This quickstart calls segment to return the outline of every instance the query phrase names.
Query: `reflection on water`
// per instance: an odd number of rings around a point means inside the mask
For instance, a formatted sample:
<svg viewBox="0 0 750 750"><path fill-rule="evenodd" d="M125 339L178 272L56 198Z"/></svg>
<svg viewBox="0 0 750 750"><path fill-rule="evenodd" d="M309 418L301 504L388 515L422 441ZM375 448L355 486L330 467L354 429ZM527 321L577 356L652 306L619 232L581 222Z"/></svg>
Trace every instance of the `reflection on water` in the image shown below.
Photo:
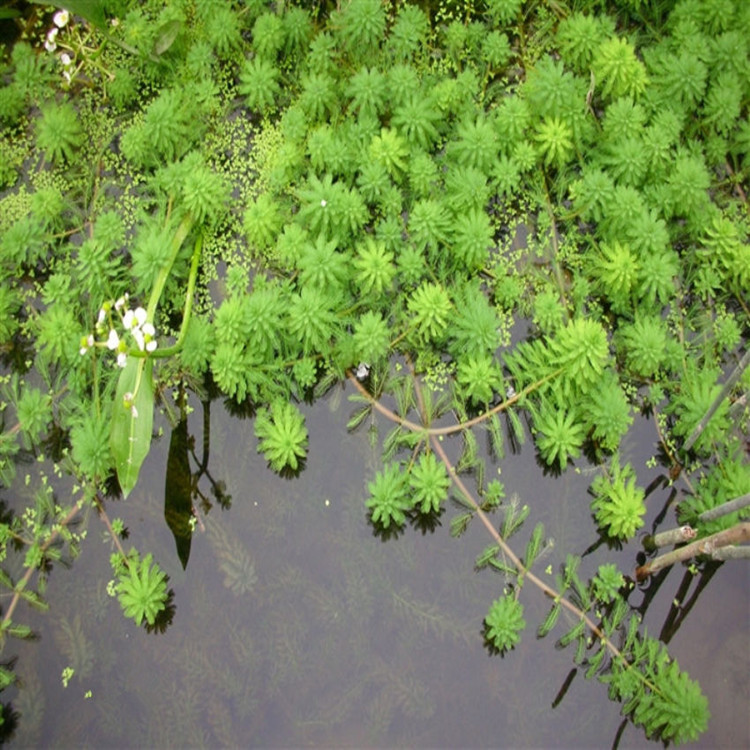
<svg viewBox="0 0 750 750"><path fill-rule="evenodd" d="M19 646L17 670L23 681L12 702L22 716L15 739L18 746L104 746L531 747L610 747L620 725L619 706L606 700L606 687L576 675L559 706L550 708L573 665L572 654L554 649L554 638L537 641L532 633L548 607L535 590L522 593L530 626L517 649L503 658L490 657L481 640L482 619L505 583L501 575L473 570L474 559L490 541L478 524L457 540L448 534L451 507L433 533L412 529L386 543L374 535L365 515L365 486L377 467L365 427L352 436L345 431L348 406L332 411L327 400L305 409L311 448L304 473L297 479L278 479L257 453L251 420L230 419L219 407L212 412L210 473L233 498L229 510L216 504L197 526L185 571L164 518L164 471L169 440L162 439L148 459L146 476L128 501L109 505L108 514L124 518L134 546L152 551L170 577L176 608L173 624L162 634L149 634L125 619L107 592L109 546L90 539L72 570L55 569L49 583L50 613L32 621L42 640ZM707 747L730 741L747 746L747 629L746 592L736 598L728 620L719 621L723 591L744 568L724 565L670 645L682 667L700 680L716 718L700 743ZM541 519L557 544L539 566L557 568L566 550L584 551L595 539L586 490L591 478L571 472L556 480L542 475L528 446L501 462L505 488L532 506L532 523ZM664 605L648 611L649 631L657 633L683 571L678 569L662 584ZM583 561L582 572L589 573L612 555L626 570L633 567L633 546L622 552L601 549ZM620 747L643 746L643 734L629 725L621 737ZM649 426L645 447L633 439L634 463L643 466L651 451ZM188 424L200 444L202 428L198 408ZM649 500L654 516L668 497L657 492ZM68 665L76 671L67 688L62 685L61 672ZM94 521L88 533L100 534Z"/></svg>

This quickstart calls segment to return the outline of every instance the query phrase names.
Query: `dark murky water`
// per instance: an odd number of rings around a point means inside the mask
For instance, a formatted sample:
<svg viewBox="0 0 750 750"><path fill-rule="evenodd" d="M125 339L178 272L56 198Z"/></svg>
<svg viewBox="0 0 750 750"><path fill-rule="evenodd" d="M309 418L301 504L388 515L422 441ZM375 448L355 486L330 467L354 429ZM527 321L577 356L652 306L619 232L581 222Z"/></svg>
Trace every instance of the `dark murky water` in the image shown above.
<svg viewBox="0 0 750 750"><path fill-rule="evenodd" d="M26 617L41 636L39 642L6 645L6 656L15 653L22 687L6 692L21 715L14 746L97 747L118 746L351 747L610 747L620 727L619 705L607 701L606 687L577 674L560 705L550 708L573 665L573 650L555 650L553 636L537 642L533 634L548 604L530 585L522 593L528 627L518 648L503 658L490 656L481 641L482 620L491 602L504 588L502 575L474 570L474 558L492 541L477 521L460 540L449 536L451 506L433 533L411 528L386 543L372 533L363 504L380 452L371 450L365 426L352 436L344 428L352 408L339 392L304 410L312 444L305 470L298 479L279 479L258 455L251 420L230 419L218 403L212 404L209 472L233 498L229 511L214 505L194 535L188 567L183 571L164 517L164 480L168 435L155 442L137 489L127 501L108 504L108 515L125 519L133 546L153 554L170 577L176 609L172 623L163 634L145 632L124 619L116 602L107 595L110 547L100 541L104 526L92 517L83 553L70 570L55 568L48 586L50 613ZM700 747L750 746L748 666L748 567L739 562L720 568L670 642L670 651L708 694L713 718ZM531 505L532 513L515 546L523 548L534 522L541 520L556 544L534 570L558 569L567 551L580 554L596 541L586 490L591 478L570 470L557 479L543 476L529 443L497 464L508 493ZM643 487L660 474L644 465L656 447L652 426L642 421L626 440L622 454L636 466ZM684 574L681 567L669 572L645 616L650 634L659 633ZM584 559L581 570L587 577L600 563L613 558L627 571L635 566L636 543L619 552L600 548ZM640 729L626 726L619 747L641 747L648 743ZM669 490L657 490L648 497L650 519L664 508ZM188 423L199 447L203 436L199 404ZM69 664L77 671L67 688L62 687L61 672ZM629 600L637 606L645 595L639 590ZM200 488L210 498L210 483L204 478Z"/></svg>

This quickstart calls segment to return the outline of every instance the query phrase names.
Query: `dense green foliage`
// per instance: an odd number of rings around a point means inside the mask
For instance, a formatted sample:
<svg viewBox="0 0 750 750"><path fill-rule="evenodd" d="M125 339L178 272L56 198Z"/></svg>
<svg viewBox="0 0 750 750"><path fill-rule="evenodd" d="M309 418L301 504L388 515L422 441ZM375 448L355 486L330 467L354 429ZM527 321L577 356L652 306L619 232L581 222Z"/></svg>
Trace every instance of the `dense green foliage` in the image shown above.
<svg viewBox="0 0 750 750"><path fill-rule="evenodd" d="M23 578L7 582L15 602L3 615L8 623L32 573L61 558L57 537L75 548L79 540L67 527L81 506L101 508L105 490L132 491L149 448L154 404L170 405L170 389L213 390L254 412L258 449L277 473L303 469L310 438L298 405L348 376L360 389L353 429L377 406L396 426L382 442L383 466L367 484L370 521L381 532L436 517L445 509L451 481L473 472L478 505L457 484L456 501L466 507L451 526L459 534L477 513L503 510L502 540L520 530L526 514L504 499L500 482L487 482L477 434L487 432L494 455L503 456L505 427L520 443L527 423L542 465L556 473L593 464L591 512L602 534L625 543L644 525L646 495L623 444L637 413L653 417L668 470L696 477L679 513L703 534L737 523L743 512L704 525L698 514L748 491L750 476L745 450L747 373L729 393L722 390L722 375L736 366L747 340L750 249L746 194L750 164L750 5L714 0L408 3L373 0L307 4L186 0L175 2L113 0L102 5L115 24L74 17L52 34L52 14L3 55L0 97L0 351L17 372L4 376L0 479L10 487L19 455L48 453L76 482L75 496L65 508L44 491L32 501L35 512L0 523L3 558L15 543L24 550ZM626 625L621 573L605 565L586 586L569 563L560 578L555 606L540 631L552 630L563 596L570 595L580 618L562 642L580 644L576 660L610 684L610 695L647 734L670 742L695 738L705 726L708 711L699 688L635 625ZM523 561L499 564L496 547L483 562L518 577L518 588L493 602L484 621L487 645L503 653L516 645L526 624L520 600L542 540L533 535ZM152 625L168 599L163 575L147 555L118 572L117 592L126 616ZM452 463L436 442L438 423L463 436L463 451ZM611 646L585 657L581 645L589 636ZM626 648L614 649L614 633L627 626ZM601 631L587 616L607 607ZM224 572L240 578L251 562Z"/></svg>

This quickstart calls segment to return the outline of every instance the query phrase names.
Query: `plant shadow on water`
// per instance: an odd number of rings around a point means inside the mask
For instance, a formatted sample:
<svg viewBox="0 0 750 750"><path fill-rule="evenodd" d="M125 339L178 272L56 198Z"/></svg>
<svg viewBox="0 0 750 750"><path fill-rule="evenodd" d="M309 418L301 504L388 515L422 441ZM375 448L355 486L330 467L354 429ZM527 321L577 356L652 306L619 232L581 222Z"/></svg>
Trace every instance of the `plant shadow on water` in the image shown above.
<svg viewBox="0 0 750 750"><path fill-rule="evenodd" d="M366 517L364 477L373 472L378 455L365 428L348 434L345 425L349 410L337 387L332 395L303 410L313 439L305 470L297 478L281 479L257 453L251 424L215 408L211 415L211 475L223 478L232 507L215 504L206 515L201 509L185 571L162 515L167 440L158 441L144 468L141 503L116 505L131 534L145 537L168 573L177 604L173 620L163 633L149 634L124 618L106 591L107 545L90 545L75 563L76 577L56 570L49 600L55 617L40 615L31 622L41 641L18 646L20 687L12 703L23 715L16 738L19 746L150 746L493 747L609 747L621 728L619 710L595 684L578 676L562 687L572 668L569 654L528 635L504 657L490 656L481 635L487 603L508 584L500 574L472 569L471 561L487 541L478 524L456 539L449 537L450 517L458 511L451 506L429 532L410 526L397 539L381 540ZM676 656L704 684L716 716L698 746L738 746L747 740L744 626L743 569L724 566L670 643ZM558 549L584 549L592 543L586 475L544 476L529 445L490 466L502 472L508 494L534 499L532 522L543 520L550 536L565 543L548 549L541 564L556 570L562 562ZM632 461L645 460L651 427L644 419L632 429ZM644 620L650 631L660 629L670 605L654 597ZM620 747L641 746L642 732L628 723L619 738ZM544 618L541 598L527 597L529 619ZM634 567L630 548L613 555L624 571ZM663 490L650 495L648 519L661 509ZM584 558L582 568L593 570L606 552L601 549ZM188 422L196 443L202 438L199 409ZM59 678L65 666L76 670L66 688ZM675 569L661 588L674 587L679 574Z"/></svg>

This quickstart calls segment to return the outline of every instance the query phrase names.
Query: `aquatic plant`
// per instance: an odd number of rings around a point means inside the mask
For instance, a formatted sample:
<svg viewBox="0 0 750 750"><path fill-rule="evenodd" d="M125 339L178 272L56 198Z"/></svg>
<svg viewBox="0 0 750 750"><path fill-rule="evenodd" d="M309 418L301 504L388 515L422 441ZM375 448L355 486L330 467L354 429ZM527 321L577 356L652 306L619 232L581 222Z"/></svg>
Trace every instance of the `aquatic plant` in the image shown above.
<svg viewBox="0 0 750 750"><path fill-rule="evenodd" d="M438 462L433 453L422 453L418 461L412 468L409 474L409 483L414 495L413 500L414 506L423 513L438 512L442 503L447 499L450 480L444 465Z"/></svg>
<svg viewBox="0 0 750 750"><path fill-rule="evenodd" d="M131 550L125 562L117 564L124 568L118 572L118 581L114 587L120 604L126 617L132 618L139 627L145 619L147 624L153 626L156 620L157 615L165 609L167 598L167 576L153 560L151 553L142 558L136 550Z"/></svg>
<svg viewBox="0 0 750 750"><path fill-rule="evenodd" d="M308 441L308 435L303 416L291 403L275 401L268 410L264 409L259 412L256 418L254 429L256 435L259 439L258 450L264 454L274 470L280 472L287 467L293 470L297 470L301 459L305 458Z"/></svg>
<svg viewBox="0 0 750 750"><path fill-rule="evenodd" d="M517 594L536 586L554 603L539 631L550 632L564 608L574 621L559 643L575 647L575 661L606 681L626 714L656 738L681 740L699 733L707 715L698 690L625 616L627 595L620 572L606 561L587 583L578 578L571 554L552 587L531 570L545 543L536 526L522 558L512 551L529 510L487 477L508 439L516 449L528 427L544 464L565 472L585 447L599 474L592 485L594 517L604 535L623 542L643 524L644 497L624 442L637 407L650 410L669 475L697 473L697 495L684 506L693 522L711 493L746 492L736 421L744 425L739 385L717 385L745 342L748 226L743 210L750 138L745 122L747 14L726 4L681 2L668 9L639 3L526 4L516 0L389 7L375 0L316 5L251 3L242 12L200 0L189 8L120 2L118 24L85 9L75 34L32 31L10 51L0 101L5 159L0 168L0 345L8 360L35 375L6 383L0 477L7 485L17 457L65 445L60 471L69 471L86 509L119 485L130 496L172 392L221 395L254 418L259 450L277 472L300 471L310 440L296 400L317 397L349 373L360 402L352 427L368 418L370 433L386 464L368 485L371 519L379 531L411 522L424 529L445 509L449 480L460 509L449 525L456 536L480 518L494 540L478 566L499 569L514 590L494 604L485 621L488 646L507 653L525 625ZM58 559L55 538L78 549L68 525L79 514L40 490L29 504L38 520L1 523L3 554L20 544L21 579L2 580L15 602L35 599L30 577ZM385 721L400 703L427 713L418 680L400 677L376 686L381 702L372 714ZM236 551L240 564L220 563L231 587L252 579L253 561ZM279 676L297 671L302 645L279 644ZM398 605L417 622L429 622L432 604L404 595ZM452 464L438 438L458 434L459 454ZM375 432L383 418L395 422L381 446ZM69 63L44 48L69 44ZM149 621L147 610L131 602L132 618ZM11 606L2 623L20 635Z"/></svg>
<svg viewBox="0 0 750 750"><path fill-rule="evenodd" d="M407 478L397 462L391 462L384 467L367 486L370 496L365 504L371 511L372 521L386 529L393 525L397 527L402 526L406 519L405 513L412 507L413 503L407 496Z"/></svg>
<svg viewBox="0 0 750 750"><path fill-rule="evenodd" d="M591 505L600 528L612 538L624 540L632 537L644 522L643 517L646 510L644 502L644 491L636 485L635 472L630 464L621 465L618 457L615 457L609 472L598 476L594 481L591 488L595 498Z"/></svg>
<svg viewBox="0 0 750 750"><path fill-rule="evenodd" d="M514 596L506 595L493 602L485 618L485 636L494 648L501 652L508 651L520 642L520 633L524 630L526 623L523 615L524 611L523 606Z"/></svg>

